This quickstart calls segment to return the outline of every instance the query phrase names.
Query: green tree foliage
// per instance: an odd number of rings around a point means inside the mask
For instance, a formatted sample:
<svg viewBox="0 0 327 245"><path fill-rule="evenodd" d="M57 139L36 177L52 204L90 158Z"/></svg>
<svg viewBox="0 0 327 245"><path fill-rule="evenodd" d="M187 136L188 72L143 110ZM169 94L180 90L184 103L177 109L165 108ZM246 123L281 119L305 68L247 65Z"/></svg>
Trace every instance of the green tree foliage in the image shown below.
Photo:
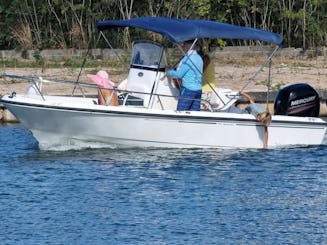
<svg viewBox="0 0 327 245"><path fill-rule="evenodd" d="M308 48L327 45L327 19L326 15L327 7L327 0L213 0L101 0L97 1L87 0L0 0L0 49L20 48L24 50L29 49L58 48L85 48L89 45L96 47L103 47L105 43L99 42L95 23L100 20L109 19L127 19L142 16L163 16L179 18L189 18L215 20L245 26L263 29L281 34L284 38L284 45L288 46ZM147 33L132 29L117 34L113 32L109 41L117 47L127 47L131 40L135 38L145 38L150 37L158 41L162 38L152 33ZM244 43L232 42L228 44L240 45ZM219 45L224 45L224 41L218 40Z"/></svg>

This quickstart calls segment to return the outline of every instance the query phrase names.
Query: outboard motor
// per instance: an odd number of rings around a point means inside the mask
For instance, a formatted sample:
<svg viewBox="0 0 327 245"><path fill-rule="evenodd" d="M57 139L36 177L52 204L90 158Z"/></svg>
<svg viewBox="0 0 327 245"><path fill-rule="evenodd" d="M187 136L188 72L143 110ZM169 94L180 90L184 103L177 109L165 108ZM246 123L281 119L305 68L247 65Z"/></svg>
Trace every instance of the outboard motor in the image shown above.
<svg viewBox="0 0 327 245"><path fill-rule="evenodd" d="M318 117L320 109L320 103L319 96L315 89L309 85L305 83L300 83L296 84L290 85L280 90L277 94L274 105L274 114L277 115L299 116L304 117Z"/></svg>

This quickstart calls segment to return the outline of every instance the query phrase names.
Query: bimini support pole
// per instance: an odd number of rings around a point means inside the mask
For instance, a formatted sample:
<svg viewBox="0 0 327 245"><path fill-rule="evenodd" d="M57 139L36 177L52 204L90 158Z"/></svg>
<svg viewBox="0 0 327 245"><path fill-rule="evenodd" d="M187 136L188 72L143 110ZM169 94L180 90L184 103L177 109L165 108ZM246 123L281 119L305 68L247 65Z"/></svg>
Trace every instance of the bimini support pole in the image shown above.
<svg viewBox="0 0 327 245"><path fill-rule="evenodd" d="M268 64L269 69L268 71L267 86L266 101L266 110L268 111L269 98L271 87L271 75L272 65L272 61L270 58L270 62Z"/></svg>
<svg viewBox="0 0 327 245"><path fill-rule="evenodd" d="M103 38L109 47L115 54L123 66L126 66L126 69L129 69L128 65L127 67L126 64L122 59L115 49L113 49L113 48L106 36L101 30L100 33L100 34Z"/></svg>
<svg viewBox="0 0 327 245"><path fill-rule="evenodd" d="M276 47L273 51L268 57L266 60L260 67L256 72L245 84L241 89L242 90L244 90L248 85L254 81L255 81L256 78L264 68L265 66L266 68L267 64L271 63L271 60L272 58L275 54L279 48L279 46L276 46Z"/></svg>
<svg viewBox="0 0 327 245"><path fill-rule="evenodd" d="M265 66L266 67L268 63L269 65L269 73L271 72L271 62L272 58L275 54L279 48L279 46L276 46L275 48L265 61L256 72L244 85L240 90L244 90L250 83L254 82L257 76L261 73ZM227 104L232 100L233 100L236 95L234 95ZM269 81L271 75L269 74ZM268 98L267 96L267 100L268 102ZM270 81L269 82L270 84Z"/></svg>
<svg viewBox="0 0 327 245"><path fill-rule="evenodd" d="M83 62L80 69L77 79L75 83L75 85L72 92L72 96L74 96L75 91L77 86L78 86L84 98L85 96L84 92L81 86L80 85L79 79L80 79L81 74L86 62L86 60L89 54L90 50L90 42L89 42L87 51L83 60Z"/></svg>

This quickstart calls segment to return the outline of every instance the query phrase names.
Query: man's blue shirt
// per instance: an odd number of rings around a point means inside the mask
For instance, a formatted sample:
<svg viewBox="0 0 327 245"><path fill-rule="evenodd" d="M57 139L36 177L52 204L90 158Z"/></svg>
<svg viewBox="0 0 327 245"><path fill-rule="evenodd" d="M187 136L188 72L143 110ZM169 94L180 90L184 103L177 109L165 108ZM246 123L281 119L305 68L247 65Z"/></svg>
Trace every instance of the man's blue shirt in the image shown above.
<svg viewBox="0 0 327 245"><path fill-rule="evenodd" d="M180 64L176 71L170 68L167 72L170 76L182 79L183 84L183 88L184 87L190 90L195 91L202 90L202 79L203 65L203 61L201 57L196 51L193 50L188 52L186 56L184 56L180 63Z"/></svg>

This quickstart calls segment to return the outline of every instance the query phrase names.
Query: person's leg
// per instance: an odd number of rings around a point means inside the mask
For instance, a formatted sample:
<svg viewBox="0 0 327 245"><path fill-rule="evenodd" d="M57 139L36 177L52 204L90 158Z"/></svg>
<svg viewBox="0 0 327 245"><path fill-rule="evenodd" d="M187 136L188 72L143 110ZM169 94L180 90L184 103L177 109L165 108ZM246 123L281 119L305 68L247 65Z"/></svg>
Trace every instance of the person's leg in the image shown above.
<svg viewBox="0 0 327 245"><path fill-rule="evenodd" d="M195 111L199 111L201 106L201 99L202 91L200 90L198 91L192 91L192 104L190 110Z"/></svg>
<svg viewBox="0 0 327 245"><path fill-rule="evenodd" d="M200 110L211 110L211 106L210 102L211 96L211 92L204 92L206 93L202 93L201 98L202 99L201 103Z"/></svg>
<svg viewBox="0 0 327 245"><path fill-rule="evenodd" d="M190 110L192 103L192 91L187 89L183 87L182 87L180 92L180 96L178 101L177 110L180 111Z"/></svg>

